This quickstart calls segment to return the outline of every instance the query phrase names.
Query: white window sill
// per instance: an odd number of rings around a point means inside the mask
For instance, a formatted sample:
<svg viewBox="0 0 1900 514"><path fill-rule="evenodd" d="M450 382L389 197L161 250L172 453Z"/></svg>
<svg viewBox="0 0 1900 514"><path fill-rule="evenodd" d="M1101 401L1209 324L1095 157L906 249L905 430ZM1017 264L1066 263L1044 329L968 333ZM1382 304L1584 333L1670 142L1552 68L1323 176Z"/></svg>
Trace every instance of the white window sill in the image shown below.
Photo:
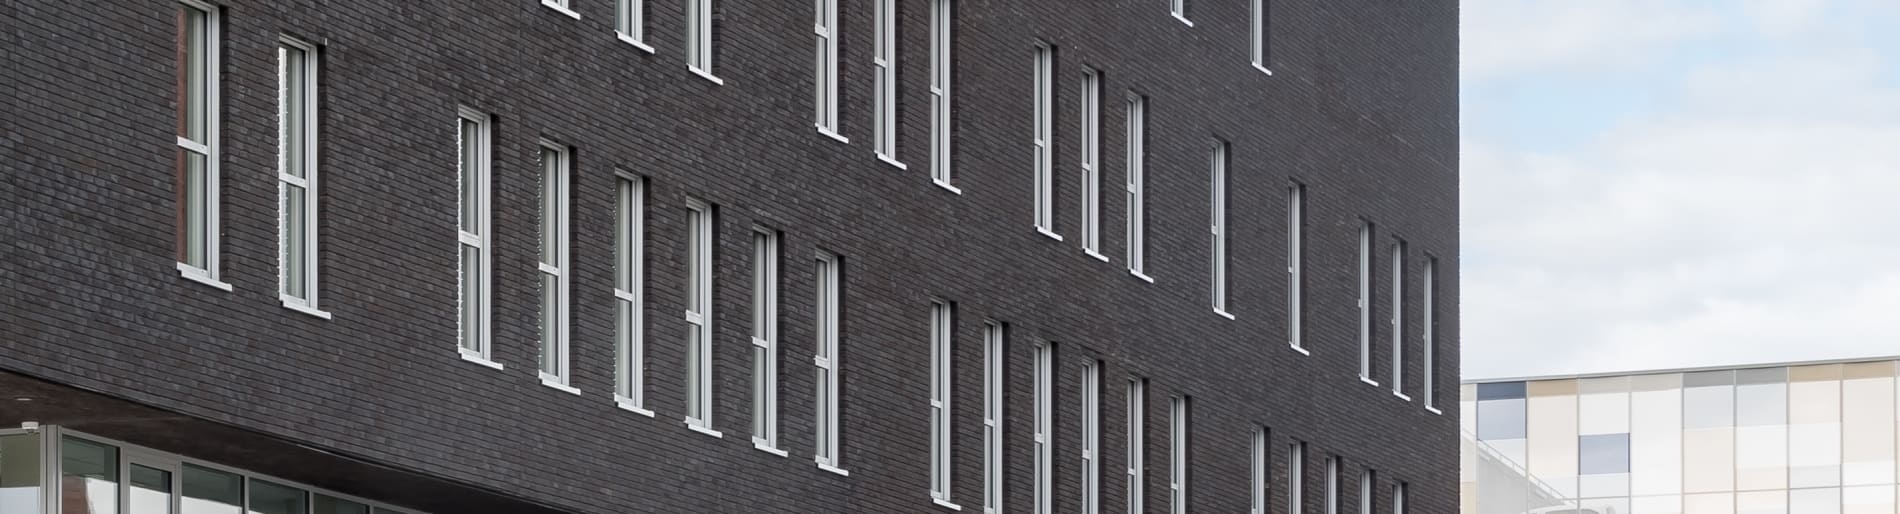
<svg viewBox="0 0 1900 514"><path fill-rule="evenodd" d="M1257 63L1254 63L1252 66L1258 70L1270 76L1274 73L1268 68Z"/></svg>
<svg viewBox="0 0 1900 514"><path fill-rule="evenodd" d="M655 417L654 412L643 408L636 402L629 398L615 394L615 398L616 408L651 418Z"/></svg>
<svg viewBox="0 0 1900 514"><path fill-rule="evenodd" d="M1428 405L1425 406L1425 410L1432 413L1436 415L1443 415L1442 411L1434 406Z"/></svg>
<svg viewBox="0 0 1900 514"><path fill-rule="evenodd" d="M301 300L297 300L282 296L281 301L284 307L291 310L323 319L332 319L332 315L328 312L309 306Z"/></svg>
<svg viewBox="0 0 1900 514"><path fill-rule="evenodd" d="M1041 234L1057 241L1062 241L1063 237L1047 228L1037 226L1036 231Z"/></svg>
<svg viewBox="0 0 1900 514"><path fill-rule="evenodd" d="M461 359L472 363L497 370L504 370L504 365L485 358L475 353L461 348L460 355Z"/></svg>
<svg viewBox="0 0 1900 514"><path fill-rule="evenodd" d="M754 448L780 457L788 457L788 453L783 450L775 448L764 440L755 436L753 440Z"/></svg>
<svg viewBox="0 0 1900 514"><path fill-rule="evenodd" d="M1362 375L1357 378L1362 382L1374 386L1379 386L1378 382L1368 377Z"/></svg>
<svg viewBox="0 0 1900 514"><path fill-rule="evenodd" d="M543 373L540 377L540 381L542 385L564 392L578 396L582 394L580 390L566 384L559 382L555 377Z"/></svg>
<svg viewBox="0 0 1900 514"><path fill-rule="evenodd" d="M694 66L689 66L689 69L695 74L712 82L717 85L723 85L724 81L711 73Z"/></svg>
<svg viewBox="0 0 1900 514"><path fill-rule="evenodd" d="M820 461L816 461L819 469L842 476L849 476L849 472L847 470L833 466L827 463Z"/></svg>
<svg viewBox="0 0 1900 514"><path fill-rule="evenodd" d="M568 8L550 0L543 0L542 5L575 19L581 19L581 15L573 11Z"/></svg>
<svg viewBox="0 0 1900 514"><path fill-rule="evenodd" d="M231 291L234 289L230 283L223 282L211 277L208 271L183 263L178 263L177 267L182 277L197 282L221 289L225 291Z"/></svg>
<svg viewBox="0 0 1900 514"><path fill-rule="evenodd" d="M961 195L962 191L949 183L941 180L932 179L934 184L944 189L956 194Z"/></svg>
<svg viewBox="0 0 1900 514"><path fill-rule="evenodd" d="M1130 270L1130 275L1136 278L1152 284L1156 281L1151 277L1139 271Z"/></svg>
<svg viewBox="0 0 1900 514"><path fill-rule="evenodd" d="M849 140L847 137L840 134L829 128L819 125L815 125L817 128L819 133L845 144L849 144Z"/></svg>
<svg viewBox="0 0 1900 514"><path fill-rule="evenodd" d="M1299 353L1306 356L1311 356L1310 351L1297 344L1289 343L1290 348Z"/></svg>
<svg viewBox="0 0 1900 514"><path fill-rule="evenodd" d="M933 503L939 506L955 511L960 511L961 507L955 504L940 498L933 497Z"/></svg>
<svg viewBox="0 0 1900 514"><path fill-rule="evenodd" d="M1085 254L1095 259L1099 260L1103 262L1109 262L1109 258L1092 249L1085 249Z"/></svg>
<svg viewBox="0 0 1900 514"><path fill-rule="evenodd" d="M1171 16L1182 23L1190 27L1193 27L1193 22L1186 18L1180 14L1176 13L1171 13Z"/></svg>
<svg viewBox="0 0 1900 514"><path fill-rule="evenodd" d="M906 170L907 166L893 157L882 153L876 153L879 160L895 167L900 170Z"/></svg>
<svg viewBox="0 0 1900 514"><path fill-rule="evenodd" d="M685 424L689 429L717 438L724 438L722 433L707 426L699 420L690 418L686 418Z"/></svg>
<svg viewBox="0 0 1900 514"><path fill-rule="evenodd" d="M1224 310L1225 309L1215 308L1213 312L1227 319L1231 320L1235 320L1236 318L1234 315Z"/></svg>
<svg viewBox="0 0 1900 514"><path fill-rule="evenodd" d="M655 49L647 44L639 40L634 38L630 35L625 33L616 32L618 39L635 47L649 54L653 54L656 53Z"/></svg>
<svg viewBox="0 0 1900 514"><path fill-rule="evenodd" d="M1393 394L1396 397L1408 402L1412 401L1412 398L1400 392L1395 391Z"/></svg>

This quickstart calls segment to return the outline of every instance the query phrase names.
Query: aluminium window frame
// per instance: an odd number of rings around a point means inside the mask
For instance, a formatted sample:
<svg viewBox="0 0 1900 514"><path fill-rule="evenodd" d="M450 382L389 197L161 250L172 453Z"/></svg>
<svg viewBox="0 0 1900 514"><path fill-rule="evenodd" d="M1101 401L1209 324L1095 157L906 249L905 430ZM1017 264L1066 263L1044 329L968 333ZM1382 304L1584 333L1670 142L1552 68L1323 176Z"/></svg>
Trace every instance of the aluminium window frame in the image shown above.
<svg viewBox="0 0 1900 514"><path fill-rule="evenodd" d="M1101 178L1100 153L1100 108L1103 71L1086 67L1083 76L1080 120L1081 128L1081 166L1083 173L1082 181L1081 232L1082 245L1086 254L1107 263L1109 258L1100 253L1101 244L1100 227L1101 196L1100 187Z"/></svg>
<svg viewBox="0 0 1900 514"><path fill-rule="evenodd" d="M1361 514L1373 514L1374 502L1374 483L1376 479L1376 471L1369 469L1364 469L1359 476L1360 486L1360 494Z"/></svg>
<svg viewBox="0 0 1900 514"><path fill-rule="evenodd" d="M841 334L844 261L842 256L821 250L815 257L815 323L816 347L813 360L816 377L815 391L814 461L819 468L843 476L850 475L841 465L841 405L840 401L842 384L841 367Z"/></svg>
<svg viewBox="0 0 1900 514"><path fill-rule="evenodd" d="M1228 264L1227 224L1228 174L1230 147L1229 142L1217 138L1213 142L1209 163L1210 177L1210 296L1212 309L1217 314L1230 320L1236 318L1228 310L1227 268Z"/></svg>
<svg viewBox="0 0 1900 514"><path fill-rule="evenodd" d="M1336 456L1328 456L1326 460L1326 474L1325 478L1326 496L1326 514L1339 514L1338 506L1339 496L1339 478L1340 458Z"/></svg>
<svg viewBox="0 0 1900 514"><path fill-rule="evenodd" d="M541 169L541 227L545 228L553 216L554 234L539 234L541 248L537 260L539 273L555 278L555 291L541 291L542 312L546 313L551 303L556 318L551 325L544 315L541 320L540 349L537 374L541 384L572 394L581 394L571 383L571 254L572 242L571 219L571 196L573 148L544 136L537 143L537 162ZM552 246L554 263L545 262L548 246ZM551 165L545 160L551 151L555 160ZM548 372L551 360L554 373ZM551 202L547 195L553 195Z"/></svg>
<svg viewBox="0 0 1900 514"><path fill-rule="evenodd" d="M954 174L952 166L953 120L952 100L953 62L952 56L953 48L954 8L951 0L930 0L932 8L930 21L931 51L931 82L930 89L932 104L931 118L932 122L931 173L933 183L954 193L961 194L961 190L954 186Z"/></svg>
<svg viewBox="0 0 1900 514"><path fill-rule="evenodd" d="M1393 493L1393 501L1392 514L1405 514L1408 501L1407 496L1409 487L1407 483L1402 481L1395 483L1392 489Z"/></svg>
<svg viewBox="0 0 1900 514"><path fill-rule="evenodd" d="M762 226L754 226L751 241L753 253L752 300L752 391L754 395L752 413L752 442L757 449L783 457L789 455L779 448L779 375L778 371L779 343L781 234L777 230Z"/></svg>
<svg viewBox="0 0 1900 514"><path fill-rule="evenodd" d="M504 367L493 360L492 329L492 206L492 152L493 116L467 106L458 106L457 125L458 168L458 216L473 211L475 220L457 220L458 300L458 354L465 360L500 370ZM467 269L460 253L471 250L475 252L477 262L474 270ZM470 281L475 285L474 305L468 305L470 297L467 291ZM468 191L472 186L475 206L459 205L469 198ZM474 324L473 348L469 343L470 321ZM475 158L473 164L462 159L472 153ZM466 133L469 124L473 124L473 134ZM465 178L473 178L474 184L463 183ZM467 231L468 225L473 225L474 233Z"/></svg>
<svg viewBox="0 0 1900 514"><path fill-rule="evenodd" d="M1080 435L1082 444L1081 453L1081 510L1083 514L1096 514L1100 513L1101 493L1101 443L1100 439L1101 425L1101 386L1104 363L1098 359L1087 362L1082 370Z"/></svg>
<svg viewBox="0 0 1900 514"><path fill-rule="evenodd" d="M318 46L288 35L280 35L278 42L278 186L279 298L285 308L330 320L331 314L321 309L319 271L321 267L319 241L320 224L320 133L321 93L319 89L320 55ZM290 95L298 95L301 123L294 132L282 115L290 106ZM301 178L292 174L287 145L301 146ZM302 191L304 199L302 212L290 212L289 201L292 187ZM289 268L293 252L298 254L304 263L301 276L293 276ZM301 241L293 241L289 231L292 224L300 222L303 230ZM302 55L293 71L289 61L292 51ZM301 298L291 292L292 283L299 283L303 292Z"/></svg>
<svg viewBox="0 0 1900 514"><path fill-rule="evenodd" d="M1145 427L1147 378L1136 377L1129 380L1127 398L1127 489L1129 514L1142 514L1145 506Z"/></svg>
<svg viewBox="0 0 1900 514"><path fill-rule="evenodd" d="M616 0L616 32L617 38L637 48L650 54L655 53L655 49L647 42L646 31L646 0Z"/></svg>
<svg viewBox="0 0 1900 514"><path fill-rule="evenodd" d="M541 4L562 14L577 20L581 18L580 14L572 10L570 5L570 0L541 0Z"/></svg>
<svg viewBox="0 0 1900 514"><path fill-rule="evenodd" d="M1437 300L1437 277L1438 259L1427 253L1422 271L1421 302L1421 318L1422 378L1422 402L1426 410L1436 414L1443 414L1435 405L1437 388L1436 377L1437 358L1436 337L1437 328L1435 307Z"/></svg>
<svg viewBox="0 0 1900 514"><path fill-rule="evenodd" d="M1360 356L1359 380L1374 387L1380 385L1373 377L1373 352L1372 295L1373 256L1372 244L1374 227L1371 221L1362 220L1359 232L1357 274L1357 328Z"/></svg>
<svg viewBox="0 0 1900 514"><path fill-rule="evenodd" d="M839 91L838 80L839 72L838 25L838 0L814 0L815 63L814 68L814 125L821 134L845 143L850 141L841 134L838 104Z"/></svg>
<svg viewBox="0 0 1900 514"><path fill-rule="evenodd" d="M953 465L952 428L954 421L952 399L955 322L955 303L945 299L933 299L931 303L930 338L930 387L931 429L930 440L931 464L930 479L931 485L930 496L933 502L953 508L959 508L952 501Z"/></svg>
<svg viewBox="0 0 1900 514"><path fill-rule="evenodd" d="M1311 355L1303 346L1304 300L1304 261L1303 257L1305 233L1304 228L1305 202L1306 198L1304 185L1296 182L1288 186L1287 228L1285 246L1287 266L1287 295L1286 299L1287 325L1289 345L1292 349L1304 355Z"/></svg>
<svg viewBox="0 0 1900 514"><path fill-rule="evenodd" d="M1170 413L1170 493L1171 513L1176 514L1186 514L1190 509L1189 501L1190 459L1191 396L1178 395L1171 398Z"/></svg>
<svg viewBox="0 0 1900 514"><path fill-rule="evenodd" d="M898 131L899 127L898 100L898 45L897 0L875 0L875 37L873 58L874 72L874 127L875 153L880 160L901 170L907 168L898 158Z"/></svg>
<svg viewBox="0 0 1900 514"><path fill-rule="evenodd" d="M1003 513L1004 494L1005 438L1004 430L1007 364L1007 326L994 320L985 322L985 373L984 406L985 484L984 514L999 514Z"/></svg>
<svg viewBox="0 0 1900 514"><path fill-rule="evenodd" d="M1405 257L1408 244L1402 239L1397 239L1392 246L1390 269L1390 317L1391 373L1390 378L1392 393L1397 397L1408 401L1412 399L1403 392L1404 364L1404 339Z"/></svg>
<svg viewBox="0 0 1900 514"><path fill-rule="evenodd" d="M715 381L712 376L715 371L714 302L714 278L717 261L716 257L717 217L715 204L696 198L688 198L686 202L688 238L687 278L688 286L685 296L688 304L683 316L689 327L697 327L697 337L691 337L687 342L686 396L687 406L684 423L691 429L717 438L723 437L722 433L713 427L713 415L717 404L714 389Z"/></svg>
<svg viewBox="0 0 1900 514"><path fill-rule="evenodd" d="M654 417L654 412L645 408L645 358L646 340L645 291L646 287L645 264L647 185L645 177L626 171L616 171L617 210L616 247L616 281L614 292L616 308L616 406L649 417Z"/></svg>
<svg viewBox="0 0 1900 514"><path fill-rule="evenodd" d="M1249 46L1252 66L1268 75L1272 75L1271 66L1270 40L1271 32L1270 18L1271 0L1250 0L1250 39Z"/></svg>
<svg viewBox="0 0 1900 514"><path fill-rule="evenodd" d="M227 291L234 289L230 284L221 280L220 264L221 204L220 172L221 94L222 15L220 6L196 0L179 0L180 17L202 16L202 34L184 34L185 26L178 27L181 37L188 41L194 36L199 38L201 55L185 55L186 63L196 56L200 62L202 75L197 77L203 90L202 117L204 128L203 141L195 140L184 134L175 134L178 150L200 156L203 163L201 205L196 206L201 213L203 266L189 263L189 254L194 249L189 238L189 214L193 207L184 191L189 185L188 181L176 184L180 193L181 210L187 213L178 228L176 251L186 257L177 262L177 269L182 277ZM186 89L176 92L181 99L188 99L190 86L187 79ZM180 177L189 173L185 170L174 170ZM182 156L180 166L190 166ZM188 68L179 72L180 76L188 74ZM184 120L177 120L182 125L188 125ZM189 8L196 13L182 12Z"/></svg>
<svg viewBox="0 0 1900 514"><path fill-rule="evenodd" d="M1045 342L1038 346L1035 358L1035 380L1034 447L1035 451L1034 474L1034 513L1039 514L1054 514L1054 468L1055 422L1055 376L1058 372L1057 342Z"/></svg>
<svg viewBox="0 0 1900 514"><path fill-rule="evenodd" d="M1250 476L1250 492L1251 504L1250 513L1255 514L1268 514L1268 482L1270 458L1269 451L1269 428L1263 425L1257 425L1252 435Z"/></svg>
<svg viewBox="0 0 1900 514"><path fill-rule="evenodd" d="M715 22L716 0L686 0L687 36L687 63L690 71L718 85L723 85L725 81L716 75L716 36L717 26Z"/></svg>
<svg viewBox="0 0 1900 514"><path fill-rule="evenodd" d="M1145 243L1146 239L1145 214L1145 158L1146 96L1131 90L1127 96L1125 158L1126 198L1127 211L1125 237L1129 274L1151 283L1155 280L1146 274Z"/></svg>
<svg viewBox="0 0 1900 514"><path fill-rule="evenodd" d="M1289 514L1302 514L1304 507L1304 476L1306 461L1306 444L1302 442L1293 442L1289 444L1288 467L1288 487L1287 491Z"/></svg>
<svg viewBox="0 0 1900 514"><path fill-rule="evenodd" d="M1054 149L1055 75L1056 48L1052 43L1038 42L1034 50L1033 91L1033 171L1034 225L1037 231L1058 241L1063 239L1055 231L1055 176L1053 160Z"/></svg>
<svg viewBox="0 0 1900 514"><path fill-rule="evenodd" d="M1188 26L1193 26L1192 22L1188 17L1188 0L1169 0L1170 9L1170 13L1175 19Z"/></svg>

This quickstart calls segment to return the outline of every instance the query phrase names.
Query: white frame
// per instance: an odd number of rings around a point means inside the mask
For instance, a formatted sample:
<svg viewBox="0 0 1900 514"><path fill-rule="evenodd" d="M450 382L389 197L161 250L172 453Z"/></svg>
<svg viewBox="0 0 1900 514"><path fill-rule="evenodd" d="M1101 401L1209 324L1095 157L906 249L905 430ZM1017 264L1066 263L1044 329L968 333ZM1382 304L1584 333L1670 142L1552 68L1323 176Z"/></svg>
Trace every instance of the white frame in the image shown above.
<svg viewBox="0 0 1900 514"><path fill-rule="evenodd" d="M715 0L686 0L687 26L688 67L690 71L716 84L723 84L723 80L715 75L715 26L714 22Z"/></svg>
<svg viewBox="0 0 1900 514"><path fill-rule="evenodd" d="M1101 475L1100 471L1101 449L1100 437L1101 387L1103 361L1093 360L1084 365L1081 386L1081 427L1082 457L1081 500L1081 511L1085 514L1096 514L1100 512Z"/></svg>
<svg viewBox="0 0 1900 514"><path fill-rule="evenodd" d="M1422 402L1427 410L1437 414L1441 411L1435 407L1436 391L1436 354L1435 341L1436 323L1435 306L1437 293L1436 286L1437 258L1427 255L1422 273L1421 302L1422 317L1421 321L1422 355L1423 364L1422 371Z"/></svg>
<svg viewBox="0 0 1900 514"><path fill-rule="evenodd" d="M1055 342L1046 342L1038 346L1035 363L1035 394L1034 433L1035 455L1034 471L1035 489L1034 497L1036 514L1054 514L1054 431L1055 427L1054 410L1055 376L1057 372L1057 350Z"/></svg>
<svg viewBox="0 0 1900 514"><path fill-rule="evenodd" d="M897 45L897 0L875 0L875 12L876 22L873 61L875 69L874 111L875 128L875 152L879 159L901 170L907 168L898 158L898 113L897 72L898 62Z"/></svg>
<svg viewBox="0 0 1900 514"><path fill-rule="evenodd" d="M180 0L179 9L191 9L204 18L200 57L202 68L203 105L204 141L197 141L183 134L176 134L176 144L181 151L198 154L204 162L202 204L199 208L203 219L203 267L181 261L176 264L181 277L229 291L233 286L220 280L220 169L221 151L220 147L221 33L221 9L216 6L194 0ZM189 237L184 233L189 228L181 224L178 244L188 257L191 252ZM182 190L189 185L188 181L174 185ZM181 97L189 98L189 92L178 91ZM186 202L184 207L188 214L193 208Z"/></svg>
<svg viewBox="0 0 1900 514"><path fill-rule="evenodd" d="M816 326L817 346L813 361L816 372L815 415L816 419L814 460L820 468L841 475L849 476L840 464L840 422L841 357L840 353L842 284L843 263L842 256L821 251L815 258Z"/></svg>
<svg viewBox="0 0 1900 514"><path fill-rule="evenodd" d="M1339 492L1339 456L1328 456L1326 462L1326 514L1339 514L1338 508Z"/></svg>
<svg viewBox="0 0 1900 514"><path fill-rule="evenodd" d="M616 304L616 346L618 351L615 400L618 407L653 418L654 413L644 407L645 367L645 260L647 189L645 178L622 170L616 177L617 198L616 257L617 274L614 293Z"/></svg>
<svg viewBox="0 0 1900 514"><path fill-rule="evenodd" d="M1368 221L1362 221L1359 234L1357 280L1358 294L1356 303L1358 320L1358 336L1360 355L1359 380L1374 386L1380 385L1372 376L1372 334L1371 307L1372 243L1373 224Z"/></svg>
<svg viewBox="0 0 1900 514"><path fill-rule="evenodd" d="M1269 456L1268 451L1268 428L1264 426L1256 426L1252 438L1251 452L1250 481L1251 514L1267 514L1268 496L1267 492Z"/></svg>
<svg viewBox="0 0 1900 514"><path fill-rule="evenodd" d="M457 124L458 174L458 255L458 352L464 359L497 369L503 369L492 357L492 252L487 235L492 233L492 118L485 113L464 106L458 108ZM476 252L476 269L467 269L461 255L465 251ZM475 285L474 305L468 305L470 297L466 290L471 281ZM472 187L475 206L465 205ZM464 220L459 217L473 210L475 220ZM463 159L472 153L476 160L471 163ZM464 183L468 178L474 179L474 184ZM470 329L475 332L471 346ZM471 123L474 133L466 133ZM473 224L474 233L467 230Z"/></svg>
<svg viewBox="0 0 1900 514"><path fill-rule="evenodd" d="M1375 473L1372 469L1363 470L1359 476L1360 484L1360 492L1361 514L1373 514L1374 499L1373 497Z"/></svg>
<svg viewBox="0 0 1900 514"><path fill-rule="evenodd" d="M646 0L616 0L616 34L619 39L632 45L648 53L656 52L646 41Z"/></svg>
<svg viewBox="0 0 1900 514"><path fill-rule="evenodd" d="M541 138L537 150L541 173L542 228L547 225L546 216L554 216L555 234L540 234L541 254L548 252L546 246L552 243L555 263L546 262L547 255L538 256L538 268L541 274L555 277L555 291L542 291L542 313L546 312L549 302L553 305L556 318L551 325L545 316L542 320L538 373L541 384L574 394L580 393L570 385L571 317L571 224L572 148L550 139ZM551 153L555 160L551 165L545 160ZM553 374L548 368L552 360ZM555 332L551 336L546 332L551 329ZM552 193L553 202L546 197ZM550 207L556 212L547 212Z"/></svg>
<svg viewBox="0 0 1900 514"><path fill-rule="evenodd" d="M1033 137L1034 159L1033 166L1034 226L1041 233L1058 241L1063 238L1055 232L1053 150L1055 97L1054 88L1055 49L1052 43L1037 43L1034 56L1033 85Z"/></svg>
<svg viewBox="0 0 1900 514"><path fill-rule="evenodd" d="M951 154L953 125L951 104L952 100L952 51L953 11L952 0L931 0L931 47L932 143L932 179L934 183L946 189L960 194L960 190L954 186Z"/></svg>
<svg viewBox="0 0 1900 514"><path fill-rule="evenodd" d="M1143 514L1145 499L1145 410L1146 378L1137 377L1129 379L1127 402L1127 490L1129 514Z"/></svg>
<svg viewBox="0 0 1900 514"><path fill-rule="evenodd" d="M1179 21L1191 27L1194 24L1187 18L1188 0L1170 0L1170 14Z"/></svg>
<svg viewBox="0 0 1900 514"><path fill-rule="evenodd" d="M1133 276L1151 283L1153 279L1145 273L1145 155L1146 97L1131 90L1128 95L1127 101L1125 161L1127 218L1126 223L1126 237L1128 269Z"/></svg>
<svg viewBox="0 0 1900 514"><path fill-rule="evenodd" d="M1082 219L1082 246L1088 255L1106 263L1109 259L1100 253L1101 240L1100 233L1100 104L1102 72L1094 69L1085 69L1083 77L1081 116L1081 138L1082 142L1081 157L1083 195L1081 211Z"/></svg>
<svg viewBox="0 0 1900 514"><path fill-rule="evenodd" d="M753 392L753 441L755 448L782 456L787 454L778 448L778 351L780 235L777 230L755 225L752 235L753 257L752 298Z"/></svg>
<svg viewBox="0 0 1900 514"><path fill-rule="evenodd" d="M1289 466L1287 495L1289 508L1289 514L1303 514L1303 499L1305 455L1306 445L1302 442L1289 443L1288 467Z"/></svg>
<svg viewBox="0 0 1900 514"><path fill-rule="evenodd" d="M930 341L931 360L930 364L931 396L929 401L931 426L930 444L931 458L931 485L930 496L936 503L955 508L951 495L953 463L952 430L953 420L952 399L954 344L955 304L947 300L931 300Z"/></svg>
<svg viewBox="0 0 1900 514"><path fill-rule="evenodd" d="M1287 321L1289 345L1292 349L1303 354L1309 354L1303 346L1303 283L1304 273L1303 258L1305 193L1303 184L1294 183L1288 186L1288 194L1286 254L1288 283L1287 288Z"/></svg>
<svg viewBox="0 0 1900 514"><path fill-rule="evenodd" d="M820 133L848 144L848 139L841 134L838 106L838 72L839 68L838 33L838 0L814 0L815 67L814 82L814 124Z"/></svg>
<svg viewBox="0 0 1900 514"><path fill-rule="evenodd" d="M713 376L715 365L713 323L714 268L717 264L715 254L717 231L716 209L712 204L696 199L687 199L688 218L688 272L687 308L684 313L684 320L691 326L697 328L697 337L689 337L687 344L687 405L685 423L691 429L716 437L722 437L721 433L713 428L713 415L716 402Z"/></svg>
<svg viewBox="0 0 1900 514"><path fill-rule="evenodd" d="M1270 60L1270 0L1250 0L1250 43L1251 63L1255 68L1268 75L1272 75Z"/></svg>
<svg viewBox="0 0 1900 514"><path fill-rule="evenodd" d="M568 4L570 0L542 0L541 3L545 6L565 15L575 19L580 19L581 17L578 13L572 10Z"/></svg>
<svg viewBox="0 0 1900 514"><path fill-rule="evenodd" d="M1210 292L1212 309L1216 314L1229 319L1235 318L1228 310L1227 271L1227 244L1226 215L1227 193L1227 170L1229 163L1229 145L1226 141L1215 139L1211 150L1209 167L1210 171Z"/></svg>
<svg viewBox="0 0 1900 514"><path fill-rule="evenodd" d="M1186 514L1189 510L1188 498L1190 474L1190 436L1191 396L1175 396L1171 398L1170 413L1170 487L1171 511L1175 514Z"/></svg>
<svg viewBox="0 0 1900 514"><path fill-rule="evenodd" d="M319 135L320 95L318 78L320 56L316 46L288 36L280 36L278 48L278 190L279 294L283 307L326 319L332 316L319 307L319 262L320 200ZM293 135L283 115L292 94L299 96L302 109L301 132ZM291 175L287 145L301 145L303 177ZM304 192L304 205L300 212L290 212L288 198L293 187ZM289 268L292 252L298 253L305 264L302 275L292 276ZM289 235L290 224L301 221L303 228L302 241L292 241ZM289 59L293 52L302 54L297 70L290 69ZM292 294L290 287L296 282L304 289L301 297ZM292 85L293 73L299 74Z"/></svg>
<svg viewBox="0 0 1900 514"><path fill-rule="evenodd" d="M999 514L1003 513L1004 487L1004 440L1005 384L1007 356L1007 327L1000 322L990 321L985 323L985 360L984 423L985 467L984 482L985 486L984 513L989 514Z"/></svg>
<svg viewBox="0 0 1900 514"><path fill-rule="evenodd" d="M1404 373L1404 332L1403 328L1404 318L1404 282L1406 242L1402 240L1396 240L1392 248L1390 271L1390 305L1391 363L1392 367L1390 379L1393 394L1409 402L1411 398L1404 393L1402 388Z"/></svg>

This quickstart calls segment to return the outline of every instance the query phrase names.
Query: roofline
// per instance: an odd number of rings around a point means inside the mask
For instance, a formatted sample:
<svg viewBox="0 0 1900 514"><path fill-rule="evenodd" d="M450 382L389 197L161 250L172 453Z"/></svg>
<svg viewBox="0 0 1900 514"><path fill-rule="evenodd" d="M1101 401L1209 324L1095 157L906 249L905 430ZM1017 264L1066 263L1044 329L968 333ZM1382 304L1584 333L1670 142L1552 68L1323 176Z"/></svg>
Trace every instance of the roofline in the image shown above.
<svg viewBox="0 0 1900 514"><path fill-rule="evenodd" d="M1871 362L1900 360L1900 355L1864 357L1767 363L1740 364L1625 371L1509 377L1478 379L1463 379L1460 384L1475 384L1509 382L1522 382L1551 380L1599 378L1674 373L1679 373L1801 366Z"/></svg>

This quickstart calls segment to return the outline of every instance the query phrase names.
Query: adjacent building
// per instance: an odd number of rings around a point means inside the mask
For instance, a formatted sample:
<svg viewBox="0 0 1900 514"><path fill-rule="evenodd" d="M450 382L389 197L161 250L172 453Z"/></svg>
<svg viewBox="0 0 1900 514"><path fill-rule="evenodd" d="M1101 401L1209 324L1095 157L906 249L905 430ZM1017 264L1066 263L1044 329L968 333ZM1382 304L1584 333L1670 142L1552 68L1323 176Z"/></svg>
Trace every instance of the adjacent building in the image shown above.
<svg viewBox="0 0 1900 514"><path fill-rule="evenodd" d="M145 0L110 2L0 2L0 147L0 514L364 514L714 512L1248 512L1287 514L1446 512L1453 509L1458 353L1457 4L1451 0L1322 2L1171 0L984 2L961 0L466 0L460 1Z"/></svg>

